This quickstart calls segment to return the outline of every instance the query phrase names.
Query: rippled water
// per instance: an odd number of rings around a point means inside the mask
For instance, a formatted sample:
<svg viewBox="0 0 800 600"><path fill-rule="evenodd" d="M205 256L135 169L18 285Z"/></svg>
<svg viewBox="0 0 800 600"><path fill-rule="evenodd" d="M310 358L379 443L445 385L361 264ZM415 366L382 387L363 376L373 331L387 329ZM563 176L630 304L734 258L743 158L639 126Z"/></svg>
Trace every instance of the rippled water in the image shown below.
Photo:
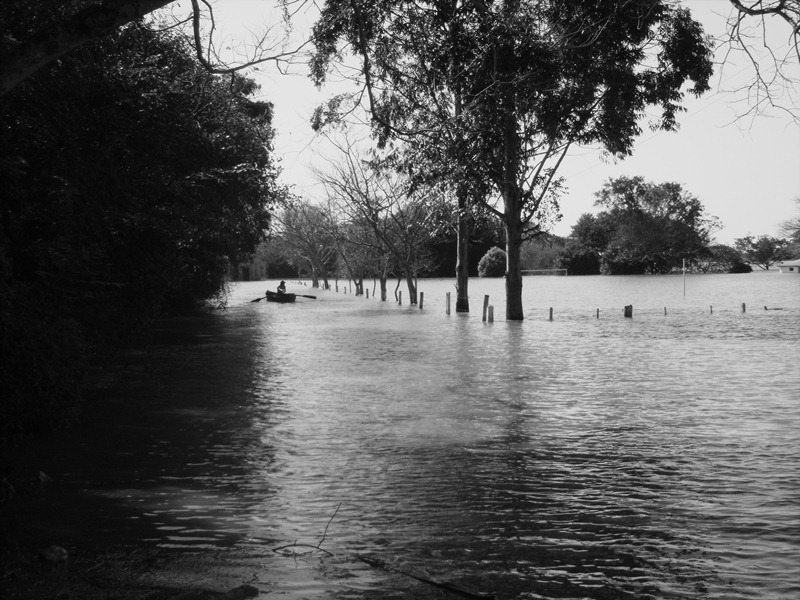
<svg viewBox="0 0 800 600"><path fill-rule="evenodd" d="M74 509L75 535L93 540L126 539L182 550L225 550L238 556L264 594L291 599L442 597L440 591L403 575L367 566L357 555L388 561L398 570L429 574L499 598L679 598L795 600L800 592L800 276L761 274L686 277L661 277L525 278L525 322L504 322L501 281L472 281L472 315L444 315L444 297L452 281L421 281L424 309L289 285L290 290L319 296L289 305L250 303L268 284L243 283L233 290L229 309L208 317L165 322L155 346L130 360L126 383L109 385L82 434L63 448L46 450L48 469L86 501ZM495 306L495 323L482 323L480 310L484 293ZM289 557L272 549L292 543L318 545L330 553L298 545ZM625 304L634 304L634 319L621 316Z"/></svg>

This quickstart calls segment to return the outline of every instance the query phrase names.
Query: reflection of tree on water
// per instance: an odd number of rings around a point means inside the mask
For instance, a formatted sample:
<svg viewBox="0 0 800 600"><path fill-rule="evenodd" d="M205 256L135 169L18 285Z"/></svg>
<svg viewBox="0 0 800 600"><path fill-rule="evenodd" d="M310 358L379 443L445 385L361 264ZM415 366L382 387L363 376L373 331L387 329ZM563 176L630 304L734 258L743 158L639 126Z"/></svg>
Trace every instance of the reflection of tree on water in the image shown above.
<svg viewBox="0 0 800 600"><path fill-rule="evenodd" d="M491 416L503 425L491 436L464 446L449 447L447 458L426 464L435 471L426 475L455 493L442 497L443 513L430 518L452 534L448 537L434 536L435 553L445 557L451 569L464 564L479 565L480 573L465 573L490 589L521 592L599 598L636 596L642 593L657 593L666 579L678 586L687 581L706 581L714 570L699 558L701 540L675 532L670 522L659 517L665 504L682 504L681 440L665 440L663 446L649 447L637 427L620 427L621 418L597 413L593 429L575 428L573 412L582 408L569 394L569 357L540 339L534 344L522 328L510 323L503 332L495 332L491 347L480 350L480 365L464 361L459 378L468 394L483 394L484 401L496 407ZM481 385L486 373L493 373L492 386ZM664 561L676 561L668 573L663 570ZM473 339L462 347L474 349L479 340Z"/></svg>
<svg viewBox="0 0 800 600"><path fill-rule="evenodd" d="M248 534L247 524L231 518L271 491L266 477L274 460L273 448L261 441L278 422L258 393L269 393L263 386L258 390L251 383L264 380L254 372L275 359L267 337L258 339L259 330L247 327L246 316L218 313L199 317L165 321L145 352L132 352L122 357L112 384L96 392L84 424L78 430L58 436L59 448L22 448L20 461L27 461L48 473L57 483L58 493L43 519L47 522L48 535L67 535L79 544L88 539L118 544L146 539L165 547L228 544Z"/></svg>

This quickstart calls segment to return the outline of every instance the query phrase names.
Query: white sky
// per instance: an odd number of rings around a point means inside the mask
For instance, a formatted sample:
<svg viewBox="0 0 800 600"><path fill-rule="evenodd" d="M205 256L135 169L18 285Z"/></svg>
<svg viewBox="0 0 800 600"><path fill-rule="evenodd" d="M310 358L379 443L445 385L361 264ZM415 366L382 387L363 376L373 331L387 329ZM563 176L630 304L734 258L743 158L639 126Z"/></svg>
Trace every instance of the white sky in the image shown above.
<svg viewBox="0 0 800 600"><path fill-rule="evenodd" d="M768 116L737 118L748 110L746 94L734 91L752 80L753 70L740 55L716 70L711 91L698 99L691 97L684 104L688 111L679 116L680 130L672 133L644 131L637 143L633 156L618 164L609 164L595 149L576 149L562 165L560 174L566 178L568 191L561 199L562 220L552 231L566 236L581 213L595 212L594 195L608 179L623 176L640 176L655 183L676 182L702 202L708 213L721 219L723 229L716 234L717 242L729 244L736 238L748 235L776 235L778 223L796 215L797 209L792 199L800 196L800 126L779 110L772 110ZM313 109L334 92L315 89L300 67L292 68L296 75L280 74L268 64L253 75L262 86L262 98L275 104L276 155L281 161L283 182L294 187L295 191L312 199L316 193L311 165L320 165L319 156L324 146L310 129L309 120ZM218 18L228 15L236 24L257 32L268 22L269 3L262 0L221 0L217 5ZM711 35L723 35L730 7L728 0L684 0L685 4ZM786 27L768 31L772 47L786 49ZM796 59L792 66L795 81L800 81L800 67ZM800 90L794 90L795 106L800 100ZM722 61L723 53L718 51L717 59Z"/></svg>

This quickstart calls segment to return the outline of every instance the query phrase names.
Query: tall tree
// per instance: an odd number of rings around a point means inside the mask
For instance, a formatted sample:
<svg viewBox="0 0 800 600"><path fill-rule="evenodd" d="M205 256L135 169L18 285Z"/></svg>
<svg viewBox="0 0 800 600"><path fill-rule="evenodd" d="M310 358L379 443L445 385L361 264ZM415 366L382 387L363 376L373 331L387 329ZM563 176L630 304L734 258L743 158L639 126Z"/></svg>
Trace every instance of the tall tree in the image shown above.
<svg viewBox="0 0 800 600"><path fill-rule="evenodd" d="M332 269L336 268L337 250L337 224L328 211L301 198L293 198L277 220L283 241L292 248L298 262L307 265L311 273L313 287L318 288L322 279L323 289L329 289L329 280Z"/></svg>
<svg viewBox="0 0 800 600"><path fill-rule="evenodd" d="M800 195L793 200L796 207L798 214L780 223L779 228L782 235L790 241L790 251L796 256L800 257Z"/></svg>
<svg viewBox="0 0 800 600"><path fill-rule="evenodd" d="M567 269L570 275L595 275L601 272L602 257L614 232L616 224L609 213L602 213L596 216L590 213L583 213L573 226L569 237L560 257L560 266Z"/></svg>
<svg viewBox="0 0 800 600"><path fill-rule="evenodd" d="M607 209L596 215L583 214L573 227L569 242L562 255L562 264L574 274L593 274L601 272L618 274L666 273L681 266L685 259L690 265L709 257L709 246L713 232L719 228L718 218L707 215L699 200L683 190L678 183L653 184L640 177L621 177L607 182L597 194L596 204Z"/></svg>
<svg viewBox="0 0 800 600"><path fill-rule="evenodd" d="M317 179L325 188L330 202L338 207L340 212L346 215L348 222L370 228L381 249L378 254L391 256L400 276L406 279L410 304L417 304L416 278L426 267L425 249L435 228L430 225L437 212L431 209L427 190L409 185L407 180L378 161L364 159L353 144L339 146L341 157L339 161L331 161L328 171L317 170ZM385 280L381 278L382 299L385 299Z"/></svg>
<svg viewBox="0 0 800 600"><path fill-rule="evenodd" d="M789 249L789 243L787 240L765 235L756 238L753 236L746 236L742 238L738 238L734 240L735 247L743 256L746 261L757 266L763 270L769 270L771 266L783 260L790 258Z"/></svg>
<svg viewBox="0 0 800 600"><path fill-rule="evenodd" d="M681 185L676 183L655 184L647 182L641 177L621 177L614 180L609 180L597 194L596 204L607 209L608 217L601 217L600 221L613 222L614 228L603 254L603 260L608 271L613 273L626 272L666 273L681 265L684 259L691 262L705 255L713 232L719 228L718 219L705 214L705 209L699 200L683 190Z"/></svg>
<svg viewBox="0 0 800 600"><path fill-rule="evenodd" d="M506 317L511 320L523 319L520 249L524 239L541 231L544 221L558 208L555 203L559 190L558 167L571 145L598 143L615 156L630 154L646 106L659 107L661 114L651 127L673 131L687 82L693 84L689 91L698 95L707 89L712 70L709 42L688 11L665 1L596 2L592 0L437 1L410 4L392 0L373 5L362 0L336 0L327 3L315 30L317 53L313 68L319 82L329 62L347 46L360 57L364 88L377 135L385 140L395 133L424 132L431 145L444 145L460 174L470 173L465 180L489 183L502 200L501 210L487 203L503 221L506 234ZM438 90L443 93L426 93L417 90Z"/></svg>

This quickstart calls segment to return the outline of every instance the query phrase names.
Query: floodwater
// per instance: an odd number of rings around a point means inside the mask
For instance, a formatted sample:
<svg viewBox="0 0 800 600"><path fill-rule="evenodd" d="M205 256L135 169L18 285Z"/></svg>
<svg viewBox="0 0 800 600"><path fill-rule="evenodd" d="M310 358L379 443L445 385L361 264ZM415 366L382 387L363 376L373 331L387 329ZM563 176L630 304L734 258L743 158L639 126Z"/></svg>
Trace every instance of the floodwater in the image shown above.
<svg viewBox="0 0 800 600"><path fill-rule="evenodd" d="M318 296L288 305L249 302L276 282L235 285L227 309L208 316L164 322L151 348L125 357L126 368L107 380L85 426L39 448L41 468L57 482L62 495L80 496L82 502L55 502L40 520L41 529L60 540L95 544L123 542L236 557L263 596L290 599L441 598L443 591L397 571L410 572L503 599L584 598L797 599L800 595L800 276L770 274L639 277L527 277L524 284L525 322L505 322L502 280L471 281L472 314L445 315L445 292L456 293L450 280L420 280L424 309L370 298L317 290L289 281L288 290ZM481 322L483 295L494 305L495 322ZM371 567L358 556L385 561L394 571ZM623 306L633 304L633 319L623 318Z"/></svg>

